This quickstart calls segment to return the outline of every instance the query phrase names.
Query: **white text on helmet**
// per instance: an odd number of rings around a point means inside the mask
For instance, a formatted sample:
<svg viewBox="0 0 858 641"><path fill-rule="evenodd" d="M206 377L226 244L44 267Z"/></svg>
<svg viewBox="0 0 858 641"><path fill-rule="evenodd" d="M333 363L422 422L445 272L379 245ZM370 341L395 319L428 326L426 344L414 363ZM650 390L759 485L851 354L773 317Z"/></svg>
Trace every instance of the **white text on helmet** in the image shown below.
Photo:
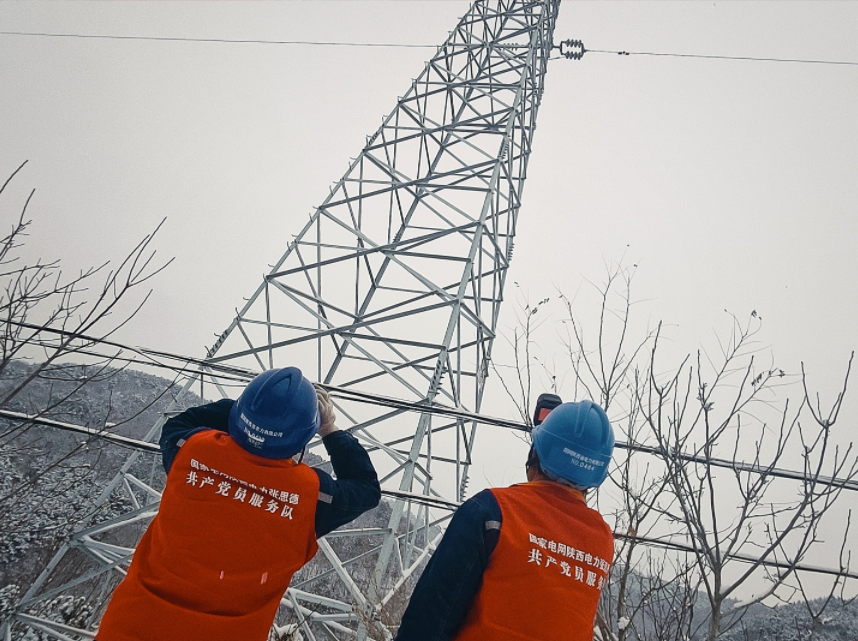
<svg viewBox="0 0 858 641"><path fill-rule="evenodd" d="M280 432L274 432L261 428L248 419L244 413L242 412L240 416L241 420L246 424L252 429L264 435L274 437L282 437L284 433Z"/></svg>
<svg viewBox="0 0 858 641"><path fill-rule="evenodd" d="M602 461L585 456L566 447L564 447L563 452L569 455L574 459L578 459L578 461L572 461L583 467L587 467L594 470L595 466L604 467L606 463Z"/></svg>

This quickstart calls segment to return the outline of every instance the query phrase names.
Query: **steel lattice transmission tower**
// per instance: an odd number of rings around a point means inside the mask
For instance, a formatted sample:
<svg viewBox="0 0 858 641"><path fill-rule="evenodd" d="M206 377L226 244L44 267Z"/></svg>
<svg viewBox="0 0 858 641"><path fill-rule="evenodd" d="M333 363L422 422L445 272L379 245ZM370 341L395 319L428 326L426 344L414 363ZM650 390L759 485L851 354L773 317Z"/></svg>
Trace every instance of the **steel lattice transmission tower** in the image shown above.
<svg viewBox="0 0 858 641"><path fill-rule="evenodd" d="M344 389L424 404L432 402L480 411L514 238L559 1L476 2L440 47L304 226L186 383L185 389L214 390L233 397L253 372L286 365L299 365L308 377ZM382 525L347 527L326 537L315 562L297 575L283 601L307 638L332 638L353 632L378 638L385 636L386 611L407 596L400 590L430 553L449 512L415 500L401 499L387 502ZM349 429L370 450L384 489L458 501L463 498L477 429L474 423L369 403L344 395L335 396L340 427ZM95 625L107 597L127 566L132 549L122 542L120 530L144 526L155 512L161 491L156 456L133 454L99 499L101 505L123 494L127 511L105 522L86 522L51 562L22 600L15 620L60 638L83 630L40 618L38 604L61 594L85 594L96 605L87 626ZM146 440L157 441L161 424L154 425ZM310 451L324 452L317 439Z"/></svg>

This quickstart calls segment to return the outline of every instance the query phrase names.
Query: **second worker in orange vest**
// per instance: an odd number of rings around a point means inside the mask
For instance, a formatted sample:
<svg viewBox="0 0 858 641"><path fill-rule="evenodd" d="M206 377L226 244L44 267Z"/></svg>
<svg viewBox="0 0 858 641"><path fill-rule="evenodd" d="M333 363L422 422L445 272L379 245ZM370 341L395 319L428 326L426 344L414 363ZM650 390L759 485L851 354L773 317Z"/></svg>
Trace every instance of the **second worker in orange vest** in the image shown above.
<svg viewBox="0 0 858 641"><path fill-rule="evenodd" d="M459 507L415 588L395 641L592 641L598 601L609 572L614 553L612 532L599 513L585 505L585 492L604 482L614 446L613 430L602 408L589 401L557 405L532 432L533 443L526 465L528 483L482 491Z"/></svg>
<svg viewBox="0 0 858 641"><path fill-rule="evenodd" d="M265 641L292 575L316 554L318 538L379 504L380 486L367 453L350 434L337 430L332 404L323 389L316 390L297 368L271 369L254 378L236 402L227 399L187 410L165 423L160 443L168 476L159 511L139 543L127 575L115 591L97 632L97 641ZM292 460L318 431L330 456L336 480L325 472Z"/></svg>

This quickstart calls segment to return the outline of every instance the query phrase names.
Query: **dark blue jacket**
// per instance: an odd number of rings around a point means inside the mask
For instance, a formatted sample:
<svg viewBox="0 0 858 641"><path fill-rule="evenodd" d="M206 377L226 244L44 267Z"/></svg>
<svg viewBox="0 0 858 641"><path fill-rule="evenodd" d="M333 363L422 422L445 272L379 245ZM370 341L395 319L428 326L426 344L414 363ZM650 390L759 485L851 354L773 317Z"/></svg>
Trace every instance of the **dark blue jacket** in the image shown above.
<svg viewBox="0 0 858 641"><path fill-rule="evenodd" d="M320 497L317 504L315 518L315 533L320 537L349 522L378 505L381 494L377 475L366 451L350 433L339 430L323 438L323 443L330 457L336 480L324 471L313 468L320 481ZM228 417L234 401L229 399L223 399L219 401L188 409L165 422L160 439L164 469L168 472L180 446L193 433L206 429L212 429L228 432Z"/></svg>
<svg viewBox="0 0 858 641"><path fill-rule="evenodd" d="M482 578L490 557L499 540L502 515L498 502L489 490L484 490L461 505L454 514L442 539L427 565L415 588L401 622L396 641L446 641L454 637L465 618L482 582Z"/></svg>

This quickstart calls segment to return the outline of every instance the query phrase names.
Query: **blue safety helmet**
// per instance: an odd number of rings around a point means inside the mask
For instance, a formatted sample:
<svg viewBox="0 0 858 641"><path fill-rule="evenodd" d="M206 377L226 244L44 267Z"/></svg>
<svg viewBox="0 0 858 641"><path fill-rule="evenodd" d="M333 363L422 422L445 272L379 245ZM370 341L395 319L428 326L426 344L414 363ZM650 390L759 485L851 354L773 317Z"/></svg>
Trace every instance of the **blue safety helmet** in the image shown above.
<svg viewBox="0 0 858 641"><path fill-rule="evenodd" d="M315 389L296 367L268 370L257 376L249 383L231 409L228 424L229 435L244 449L254 454L271 459L286 459L301 451L317 431L320 424L320 413Z"/></svg>
<svg viewBox="0 0 858 641"><path fill-rule="evenodd" d="M606 479L615 441L613 430L603 409L591 401L564 403L554 408L540 424L531 431L533 445L544 473L551 478L561 479L581 488L597 487Z"/></svg>

